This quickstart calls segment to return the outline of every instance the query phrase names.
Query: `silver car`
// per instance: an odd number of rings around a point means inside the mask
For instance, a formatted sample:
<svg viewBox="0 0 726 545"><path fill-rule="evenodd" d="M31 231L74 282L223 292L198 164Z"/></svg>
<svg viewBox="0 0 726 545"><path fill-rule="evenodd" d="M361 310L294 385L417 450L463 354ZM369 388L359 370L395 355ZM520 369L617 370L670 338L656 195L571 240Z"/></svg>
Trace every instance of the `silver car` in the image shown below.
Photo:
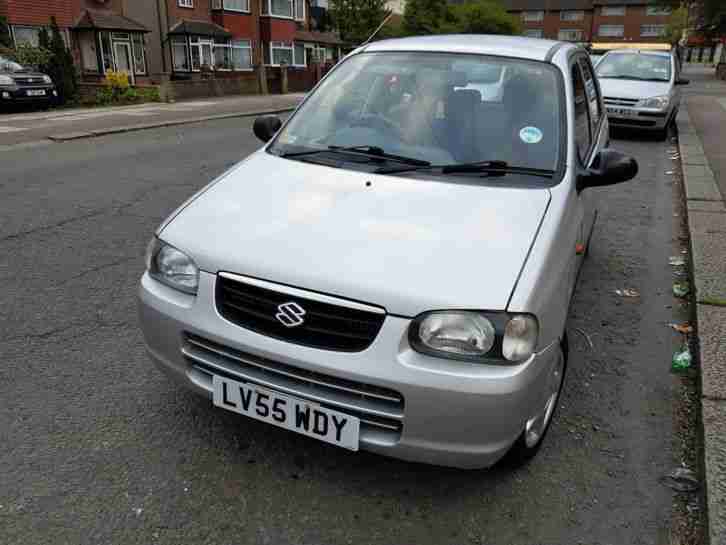
<svg viewBox="0 0 726 545"><path fill-rule="evenodd" d="M680 77L679 63L674 53L658 51L614 50L607 53L597 64L597 72L607 109L607 114L612 127L626 127L654 131L658 138L666 139L670 125L674 122L680 105L681 93L679 86L690 82Z"/></svg>
<svg viewBox="0 0 726 545"><path fill-rule="evenodd" d="M608 121L586 51L566 43L521 38L468 35L382 41L359 48L339 63L283 125L276 117L258 118L253 130L266 144L187 201L160 226L149 246L146 271L140 285L140 322L151 359L165 372L210 400L212 405L353 451L362 449L407 460L467 468L490 466L508 453L511 462L524 462L538 451L556 409L567 362L565 326L570 302L595 219L589 187L613 184L636 176L636 161L607 148ZM501 100L482 101L477 90L467 88L469 77L487 70L509 73Z"/></svg>

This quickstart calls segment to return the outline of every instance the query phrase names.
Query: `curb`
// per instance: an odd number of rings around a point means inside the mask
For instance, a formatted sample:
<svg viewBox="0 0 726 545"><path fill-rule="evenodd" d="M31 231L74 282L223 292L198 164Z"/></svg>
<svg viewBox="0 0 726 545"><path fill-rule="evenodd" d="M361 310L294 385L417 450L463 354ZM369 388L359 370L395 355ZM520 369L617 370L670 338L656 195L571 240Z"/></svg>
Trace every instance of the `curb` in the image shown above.
<svg viewBox="0 0 726 545"><path fill-rule="evenodd" d="M693 259L698 339L701 369L701 418L703 426L705 469L705 485L710 545L726 545L726 341L726 242L726 207L703 148L701 139L693 127L685 106L677 115L679 147L686 197L688 224Z"/></svg>
<svg viewBox="0 0 726 545"><path fill-rule="evenodd" d="M279 114L290 112L294 110L296 106L278 109L244 112L238 112L191 118L162 121L151 123L120 126L82 132L75 132L50 135L46 138L58 143L63 142L123 133L190 124L219 120Z"/></svg>

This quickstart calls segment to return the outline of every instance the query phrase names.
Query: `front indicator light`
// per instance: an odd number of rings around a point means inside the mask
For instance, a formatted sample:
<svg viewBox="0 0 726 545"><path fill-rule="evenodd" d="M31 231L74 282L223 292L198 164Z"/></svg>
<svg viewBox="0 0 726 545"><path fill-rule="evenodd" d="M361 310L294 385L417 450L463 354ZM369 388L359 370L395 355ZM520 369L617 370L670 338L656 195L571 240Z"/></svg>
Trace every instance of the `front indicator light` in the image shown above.
<svg viewBox="0 0 726 545"><path fill-rule="evenodd" d="M504 336L502 342L502 354L507 361L516 362L520 362L525 360L532 356L535 351L539 332L538 322L533 316L527 315L517 315L510 319L505 328Z"/></svg>

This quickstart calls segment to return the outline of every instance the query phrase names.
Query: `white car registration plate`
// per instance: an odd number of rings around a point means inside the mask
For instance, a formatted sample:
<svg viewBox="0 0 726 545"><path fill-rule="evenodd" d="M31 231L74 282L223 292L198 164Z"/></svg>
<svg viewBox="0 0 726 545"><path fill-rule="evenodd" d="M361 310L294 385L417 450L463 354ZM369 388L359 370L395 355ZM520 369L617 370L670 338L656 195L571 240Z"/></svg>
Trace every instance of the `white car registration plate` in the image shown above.
<svg viewBox="0 0 726 545"><path fill-rule="evenodd" d="M607 109L607 113L609 114L616 115L622 117L630 117L634 115L634 113L632 110L620 108L612 108L608 107Z"/></svg>
<svg viewBox="0 0 726 545"><path fill-rule="evenodd" d="M43 90L27 90L27 96L45 96L47 91Z"/></svg>
<svg viewBox="0 0 726 545"><path fill-rule="evenodd" d="M355 451L359 449L360 420L355 417L332 410L311 402L281 394L275 391L249 383L243 383L213 375L213 404L219 407L341 447Z"/></svg>

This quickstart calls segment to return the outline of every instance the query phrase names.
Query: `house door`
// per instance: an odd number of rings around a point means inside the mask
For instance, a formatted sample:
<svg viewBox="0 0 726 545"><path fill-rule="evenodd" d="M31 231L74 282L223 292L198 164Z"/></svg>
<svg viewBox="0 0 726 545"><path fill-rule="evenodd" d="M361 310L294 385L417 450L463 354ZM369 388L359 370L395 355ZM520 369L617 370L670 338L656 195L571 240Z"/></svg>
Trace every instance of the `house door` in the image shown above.
<svg viewBox="0 0 726 545"><path fill-rule="evenodd" d="M132 53L130 43L126 42L114 42L114 51L116 59L116 71L128 74L130 83L134 85L132 65L133 67Z"/></svg>

